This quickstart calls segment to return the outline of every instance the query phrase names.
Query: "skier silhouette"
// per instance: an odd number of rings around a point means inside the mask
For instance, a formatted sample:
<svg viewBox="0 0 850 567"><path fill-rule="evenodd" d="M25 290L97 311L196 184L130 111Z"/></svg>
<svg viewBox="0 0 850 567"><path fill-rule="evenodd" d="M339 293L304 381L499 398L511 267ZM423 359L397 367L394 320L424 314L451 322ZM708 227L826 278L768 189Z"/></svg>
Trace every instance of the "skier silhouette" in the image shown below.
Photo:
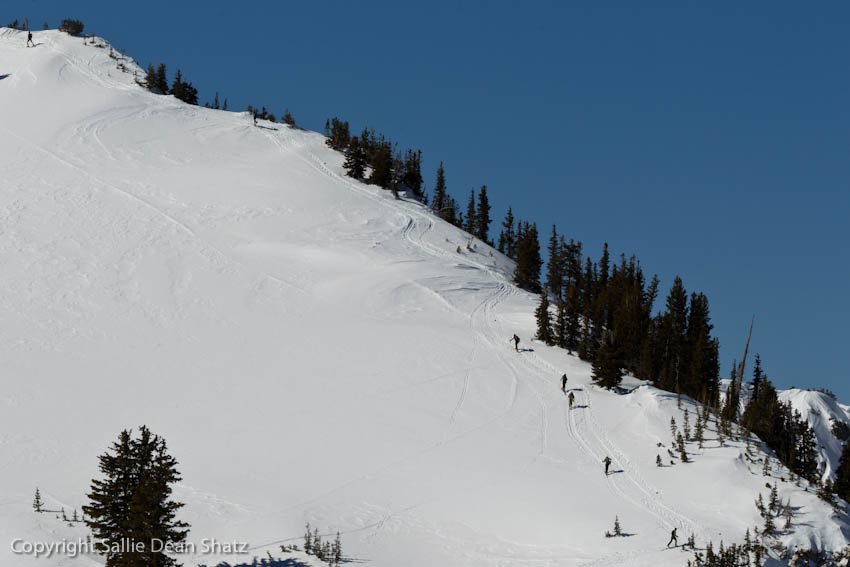
<svg viewBox="0 0 850 567"><path fill-rule="evenodd" d="M668 541L667 547L669 548L670 547L670 543L673 542L675 543L674 547L678 546L677 535L677 530L678 529L674 528L671 533L671 536L670 541Z"/></svg>
<svg viewBox="0 0 850 567"><path fill-rule="evenodd" d="M30 31L28 31L27 47L31 47L29 46L35 47L35 45L32 38L32 32Z"/></svg>
<svg viewBox="0 0 850 567"><path fill-rule="evenodd" d="M253 122L256 127L257 124L257 114L255 110L252 114L253 118Z"/></svg>
<svg viewBox="0 0 850 567"><path fill-rule="evenodd" d="M510 340L514 342L515 344L515 349L518 353L518 345L520 341L520 339L515 333L512 338Z"/></svg>
<svg viewBox="0 0 850 567"><path fill-rule="evenodd" d="M574 402L575 398L573 392L570 392L568 398L570 411L572 409Z"/></svg>
<svg viewBox="0 0 850 567"><path fill-rule="evenodd" d="M561 378L562 390L566 394L567 377L568 376L564 373Z"/></svg>
<svg viewBox="0 0 850 567"><path fill-rule="evenodd" d="M609 473L609 467L612 461L611 460L609 456L606 456L603 460L603 462L605 466L605 471L606 477Z"/></svg>

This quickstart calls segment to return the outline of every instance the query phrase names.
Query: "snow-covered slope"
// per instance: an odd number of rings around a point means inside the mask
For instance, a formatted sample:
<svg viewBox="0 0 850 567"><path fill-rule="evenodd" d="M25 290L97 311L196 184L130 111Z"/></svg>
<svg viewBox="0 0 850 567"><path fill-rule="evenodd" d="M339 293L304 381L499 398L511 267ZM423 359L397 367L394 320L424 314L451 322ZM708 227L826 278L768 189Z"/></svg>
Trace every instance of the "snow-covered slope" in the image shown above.
<svg viewBox="0 0 850 567"><path fill-rule="evenodd" d="M850 425L850 409L824 393L815 391L795 389L779 391L779 398L784 402L790 402L793 408L801 413L802 417L807 420L813 428L818 441L819 463L823 470L822 478L834 479L836 470L843 447L843 443L833 432L833 426L837 423L842 423Z"/></svg>
<svg viewBox="0 0 850 567"><path fill-rule="evenodd" d="M663 547L673 527L682 541L693 531L698 542L737 540L760 519L752 502L771 480L797 509L794 532L781 536L787 543L839 548L847 544L843 524L812 494L778 479L763 478L738 441L721 448L710 430L704 450L689 444L693 463L656 467L657 454L669 464L670 417L682 423L684 409L670 395L633 381L628 396L598 390L590 384L588 364L532 341L534 298L509 284L510 261L409 201L341 177L342 156L325 148L323 136L268 122L255 128L247 115L194 107L143 91L108 52L57 32L35 32L36 48L27 50L23 33L0 28L0 452L0 532L5 540L45 541L82 536L85 531L30 509L36 485L50 508L80 509L101 454L122 429L145 424L166 438L185 478L176 490L195 540L248 541L249 555L184 555L185 564L248 563L269 553L288 566L308 563L279 551L280 543L297 542L307 521L325 533L341 532L346 555L376 566L488 565L684 565L687 554ZM6 542L0 547L0 566L41 565L45 560L14 554ZM570 412L558 381L565 371L578 405ZM96 557L73 560L60 555L51 564L99 564ZM604 538L617 516L628 537ZM514 352L507 339L517 331L524 352ZM613 474L604 476L601 461L610 454Z"/></svg>

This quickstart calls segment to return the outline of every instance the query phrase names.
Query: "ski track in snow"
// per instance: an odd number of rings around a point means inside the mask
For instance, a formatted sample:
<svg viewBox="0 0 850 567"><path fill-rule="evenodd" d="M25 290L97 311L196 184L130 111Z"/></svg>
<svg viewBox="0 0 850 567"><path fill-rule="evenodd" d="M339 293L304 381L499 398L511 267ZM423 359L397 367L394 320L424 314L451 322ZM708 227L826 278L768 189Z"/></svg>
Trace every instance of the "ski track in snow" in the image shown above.
<svg viewBox="0 0 850 567"><path fill-rule="evenodd" d="M601 426L594 417L590 394L585 387L579 392L583 399L576 404L586 406L569 411L566 400L559 402L568 414L568 422L563 424L565 431L595 466L600 466L604 455L611 455L615 465L619 466L627 482L621 482L616 474L608 475L606 482L618 496L636 507L644 509L656 518L659 526L667 528L677 527L692 533L702 541L707 540L704 530L694 521L661 502L655 489L649 486L629 460L604 434ZM487 266L465 258L464 260L487 272L497 284L497 289L470 313L470 326L474 331L476 344L480 337L487 341L491 351L512 374L513 380L508 411L514 406L518 384L522 382L523 374L512 361L504 356L501 335L492 328L494 313L505 297L517 293L516 289ZM429 243L425 238L432 226L432 221L421 213L415 213L381 197L333 172L315 154L310 153L314 167L322 173L394 211L408 216L400 235L426 254L442 259L449 257L448 253ZM519 358L528 374L539 378L548 389L551 376L557 375L557 370L530 351L520 353ZM545 395L533 386L530 390L537 399L540 406L540 445L537 459L545 454L548 446L549 417ZM657 549L645 549L601 558L582 565L617 564L640 554L657 552ZM458 401L450 416L450 425L454 424L456 416L461 409L468 390L470 374L467 370ZM415 237L418 220L423 220L425 228ZM284 149L271 133L266 133L280 149ZM471 364L475 347L469 358Z"/></svg>

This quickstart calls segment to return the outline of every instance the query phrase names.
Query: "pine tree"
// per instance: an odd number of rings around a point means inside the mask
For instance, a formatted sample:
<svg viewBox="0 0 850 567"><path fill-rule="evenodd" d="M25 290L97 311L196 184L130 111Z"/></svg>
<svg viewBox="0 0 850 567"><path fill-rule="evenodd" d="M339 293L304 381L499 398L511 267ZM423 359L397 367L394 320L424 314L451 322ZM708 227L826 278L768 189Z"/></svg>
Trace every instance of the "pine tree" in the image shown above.
<svg viewBox="0 0 850 567"><path fill-rule="evenodd" d="M767 514L767 510L765 506L763 497L761 493L759 493L758 498L756 501L756 506L761 516L763 517Z"/></svg>
<svg viewBox="0 0 850 567"><path fill-rule="evenodd" d="M770 476L771 472L770 461L767 455L766 454L763 460L763 471L762 469L763 476Z"/></svg>
<svg viewBox="0 0 850 567"><path fill-rule="evenodd" d="M610 389L618 387L621 382L623 374L620 356L615 344L611 335L609 334L597 353L592 365L592 379L601 386Z"/></svg>
<svg viewBox="0 0 850 567"><path fill-rule="evenodd" d="M343 168L348 176L357 179L362 179L364 175L366 165L364 151L360 144L358 137L354 136L350 140L348 147L348 154L343 164Z"/></svg>
<svg viewBox="0 0 850 567"><path fill-rule="evenodd" d="M542 264L537 228L534 224L523 223L518 235L516 245L516 263L513 280L516 285L533 293L540 293L541 289L540 282L540 271Z"/></svg>
<svg viewBox="0 0 850 567"><path fill-rule="evenodd" d="M342 562L342 550L340 537L340 533L337 532L332 551L332 558L333 564L338 565Z"/></svg>
<svg viewBox="0 0 850 567"><path fill-rule="evenodd" d="M541 295L540 303L535 313L537 324L537 331L536 338L539 340L544 342L548 345L554 344L549 308L548 294L544 291Z"/></svg>
<svg viewBox="0 0 850 567"><path fill-rule="evenodd" d="M447 189L445 172L444 167L441 161L437 171L436 181L434 188L434 195L431 201L431 209L437 216L450 223L458 226L458 209L456 201L450 196Z"/></svg>
<svg viewBox="0 0 850 567"><path fill-rule="evenodd" d="M500 234L498 246L498 250L511 259L516 259L516 235L514 225L515 220L511 208L509 207L502 225L503 228Z"/></svg>
<svg viewBox="0 0 850 567"><path fill-rule="evenodd" d="M99 457L102 480L93 479L88 504L82 508L89 518L85 521L96 537L109 547L126 540L144 543L158 540L166 544L178 544L184 541L188 532L188 524L177 520L176 513L184 505L171 499L172 485L181 479L176 467L177 461L168 454L164 439L151 433L146 427L141 426L138 439L133 439L129 430L123 431L109 450ZM153 565L169 567L177 564L175 560L146 546L144 551L129 550L107 554L106 566Z"/></svg>
<svg viewBox="0 0 850 567"><path fill-rule="evenodd" d="M769 495L768 505L771 512L777 512L779 509L780 501L779 503L778 492L776 482L774 482Z"/></svg>
<svg viewBox="0 0 850 567"><path fill-rule="evenodd" d="M762 531L763 535L768 536L772 535L775 531L775 525L772 513L768 510L764 517L764 526Z"/></svg>
<svg viewBox="0 0 850 567"><path fill-rule="evenodd" d="M689 421L689 412L687 408L684 410L683 425L683 431L685 440L691 440L691 431Z"/></svg>
<svg viewBox="0 0 850 567"><path fill-rule="evenodd" d="M785 520L784 529L786 532L790 532L792 528L793 512L790 502L790 497L784 508L784 512Z"/></svg>
<svg viewBox="0 0 850 567"><path fill-rule="evenodd" d="M670 424L671 431L671 435L675 443L678 434L677 425L674 417L671 417Z"/></svg>
<svg viewBox="0 0 850 567"><path fill-rule="evenodd" d="M157 68L156 75L156 89L162 94L167 94L169 90L165 63L160 63Z"/></svg>
<svg viewBox="0 0 850 567"><path fill-rule="evenodd" d="M307 523L306 528L306 532L304 537L305 541L304 546L304 550L308 555L313 553L313 538L309 523Z"/></svg>
<svg viewBox="0 0 850 567"><path fill-rule="evenodd" d="M36 488L35 494L33 502L33 507L34 511L40 513L42 512L43 502L38 488Z"/></svg>
<svg viewBox="0 0 850 567"><path fill-rule="evenodd" d="M695 429L695 435L698 442L698 446L701 450L703 448L704 436L704 429L703 422L699 413L697 413L697 419Z"/></svg>
<svg viewBox="0 0 850 567"><path fill-rule="evenodd" d="M680 432L676 439L677 446L680 456L681 462L689 462L686 450L684 438Z"/></svg>
<svg viewBox="0 0 850 567"><path fill-rule="evenodd" d="M145 86L148 90L153 91L157 90L158 82L158 76L153 64L149 64L144 81Z"/></svg>
<svg viewBox="0 0 850 567"><path fill-rule="evenodd" d="M334 150L341 151L348 147L351 139L349 125L347 121L343 121L336 117L330 119L329 137L326 141L326 145Z"/></svg>
<svg viewBox="0 0 850 567"><path fill-rule="evenodd" d="M475 194L474 189L470 191L470 197L468 202L466 216L463 229L470 234L475 235L476 207Z"/></svg>
<svg viewBox="0 0 850 567"><path fill-rule="evenodd" d="M294 128L296 125L294 117L293 117L288 108L287 108L282 118L282 122Z"/></svg>
<svg viewBox="0 0 850 567"><path fill-rule="evenodd" d="M560 246L561 242L555 225L553 224L548 246L548 250L549 260L547 264L547 274L545 287L556 297L560 298L562 295L562 291L564 279L564 267L562 262L563 256Z"/></svg>
<svg viewBox="0 0 850 567"><path fill-rule="evenodd" d="M621 528L619 521L618 516L615 516L614 531L614 535L616 536L620 536L622 535Z"/></svg>
<svg viewBox="0 0 850 567"><path fill-rule="evenodd" d="M475 217L473 225L474 235L483 242L492 245L492 241L489 238L489 233L491 221L490 214L491 208L487 194L487 189L486 185L482 185L478 197L478 206L475 212Z"/></svg>
<svg viewBox="0 0 850 567"><path fill-rule="evenodd" d="M838 496L846 501L850 501L850 443L845 443L839 461L835 476L835 482L833 488L837 496Z"/></svg>
<svg viewBox="0 0 850 567"><path fill-rule="evenodd" d="M422 188L423 179L421 173L421 151L407 150L404 158L403 171L401 178L401 183L410 190L417 199L422 200L424 196Z"/></svg>

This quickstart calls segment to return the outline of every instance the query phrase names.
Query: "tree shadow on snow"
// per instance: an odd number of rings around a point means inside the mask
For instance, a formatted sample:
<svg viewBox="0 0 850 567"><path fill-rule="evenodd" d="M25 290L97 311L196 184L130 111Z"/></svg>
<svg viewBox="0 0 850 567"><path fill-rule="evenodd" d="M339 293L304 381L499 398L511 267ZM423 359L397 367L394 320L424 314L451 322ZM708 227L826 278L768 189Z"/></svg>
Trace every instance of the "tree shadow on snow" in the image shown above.
<svg viewBox="0 0 850 567"><path fill-rule="evenodd" d="M573 409L585 409L589 406L585 405L575 405L574 404Z"/></svg>
<svg viewBox="0 0 850 567"><path fill-rule="evenodd" d="M278 131L278 128L268 127L269 126L264 126L257 124L256 127L262 129L273 131Z"/></svg>
<svg viewBox="0 0 850 567"><path fill-rule="evenodd" d="M1 75L0 76L0 80L2 80L7 78L11 75L9 74L3 74Z"/></svg>

